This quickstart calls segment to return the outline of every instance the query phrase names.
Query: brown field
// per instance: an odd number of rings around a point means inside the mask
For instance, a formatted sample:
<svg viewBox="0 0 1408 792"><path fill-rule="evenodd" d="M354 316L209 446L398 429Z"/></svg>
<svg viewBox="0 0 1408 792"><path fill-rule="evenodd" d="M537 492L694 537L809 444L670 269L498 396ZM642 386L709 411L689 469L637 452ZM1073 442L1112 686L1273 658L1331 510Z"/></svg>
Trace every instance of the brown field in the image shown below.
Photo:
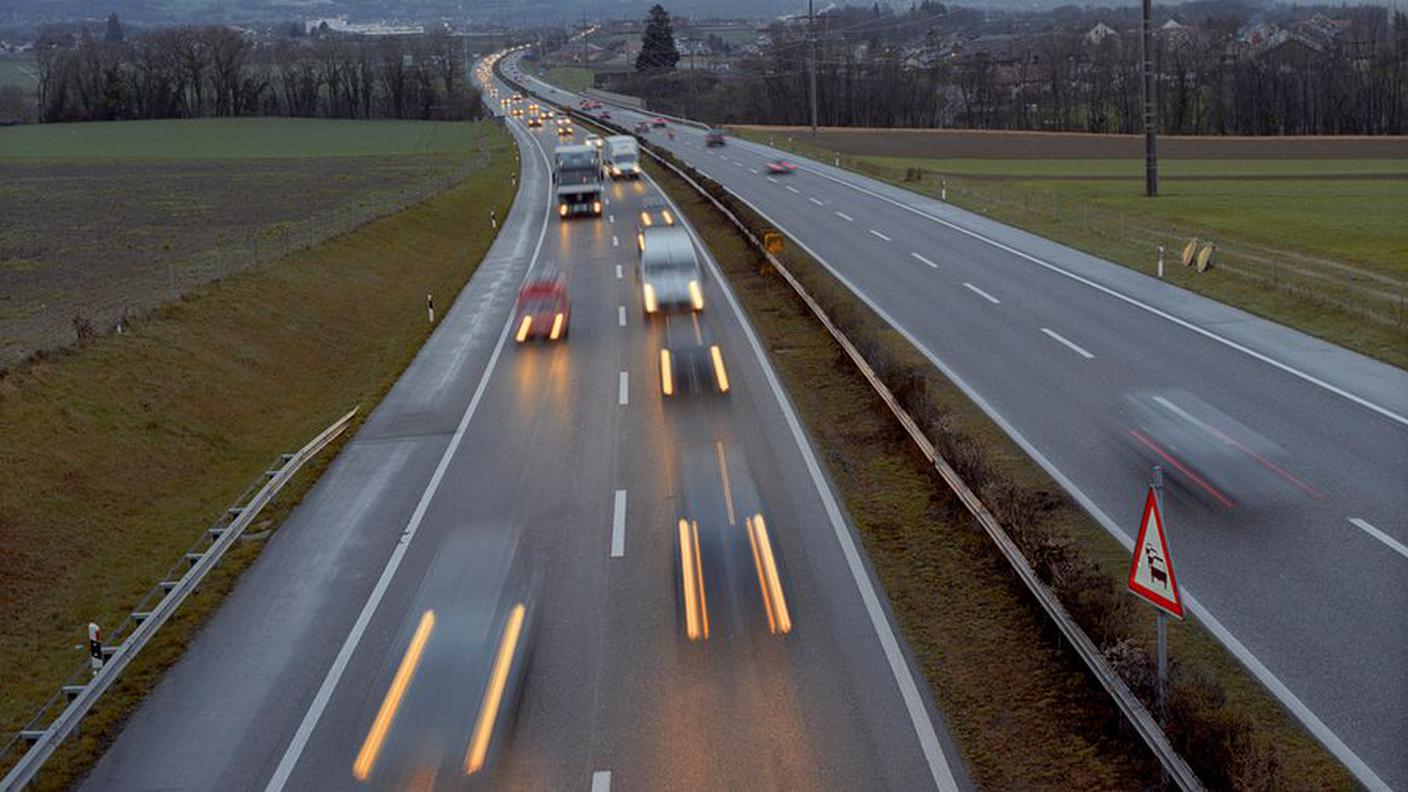
<svg viewBox="0 0 1408 792"><path fill-rule="evenodd" d="M874 155L900 157L1001 159L1069 159L1143 158L1143 135L934 129L820 128L816 145L860 156ZM1172 158L1195 159L1321 159L1400 158L1408 156L1408 141L1401 137L1282 137L1270 138L1183 136L1159 136L1158 154ZM773 134L809 137L810 127L740 126L738 128Z"/></svg>
<svg viewBox="0 0 1408 792"><path fill-rule="evenodd" d="M0 161L0 201L6 218L0 233L0 371L38 352L72 343L80 333L109 333L123 316L138 316L205 283L222 279L405 206L444 186L464 165L464 158L436 155L200 160L98 160Z"/></svg>

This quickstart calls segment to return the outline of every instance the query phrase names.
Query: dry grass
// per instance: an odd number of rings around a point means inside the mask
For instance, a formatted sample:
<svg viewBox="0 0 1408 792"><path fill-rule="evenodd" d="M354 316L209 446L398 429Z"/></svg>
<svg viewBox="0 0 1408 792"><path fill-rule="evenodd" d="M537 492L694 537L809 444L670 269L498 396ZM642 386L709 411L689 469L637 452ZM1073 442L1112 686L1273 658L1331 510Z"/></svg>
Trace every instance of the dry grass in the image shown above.
<svg viewBox="0 0 1408 792"><path fill-rule="evenodd" d="M207 525L280 452L293 450L353 405L362 404L364 416L398 377L428 335L423 303L428 292L447 305L460 290L492 242L492 230L464 218L485 216L490 206L505 217L512 198L508 178L515 168L509 136L496 128L489 136L489 164L458 186L424 203L264 267L230 278L158 310L122 335L93 339L73 351L40 360L0 380L0 563L0 726L8 732L23 723L83 657L72 649L87 622L114 625ZM254 544L238 547L145 652L85 726L84 737L63 753L55 785L89 760L208 615L256 551ZM298 496L306 480L283 497L284 508Z"/></svg>

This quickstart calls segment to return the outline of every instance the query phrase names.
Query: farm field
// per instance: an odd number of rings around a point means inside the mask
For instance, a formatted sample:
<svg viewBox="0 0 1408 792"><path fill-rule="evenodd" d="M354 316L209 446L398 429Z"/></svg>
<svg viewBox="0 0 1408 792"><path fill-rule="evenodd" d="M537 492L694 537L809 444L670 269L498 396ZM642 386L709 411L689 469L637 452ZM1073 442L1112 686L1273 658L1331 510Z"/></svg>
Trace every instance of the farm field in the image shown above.
<svg viewBox="0 0 1408 792"><path fill-rule="evenodd" d="M1408 240L1401 219L1408 211L1408 160L1400 138L1160 138L1160 197L1150 201L1143 197L1143 137L941 130L823 130L815 147L804 128L740 127L739 135L830 161L839 156L842 165L937 197L946 189L950 202L1153 275L1157 245L1166 248L1166 277L1173 282L1402 366L1408 365ZM1216 242L1215 269L1204 274L1175 265L1179 250L1191 238Z"/></svg>
<svg viewBox="0 0 1408 792"><path fill-rule="evenodd" d="M482 164L488 128L467 123L290 119L221 119L22 126L0 129L0 202L7 220L0 232L0 368L12 366L35 353L73 342L78 336L111 331L123 317L138 316L205 283L227 277L414 203L450 185Z"/></svg>
<svg viewBox="0 0 1408 792"><path fill-rule="evenodd" d="M545 73L544 79L549 82L575 92L582 91L593 86L595 73L593 69L583 67L567 66L556 66L548 69Z"/></svg>
<svg viewBox="0 0 1408 792"><path fill-rule="evenodd" d="M419 203L278 259L193 290L183 299L157 307L123 334L86 339L72 354L50 356L0 378L0 535L6 537L0 556L0 734L18 730L83 658L71 648L90 620L111 631L200 534L280 453L297 448L355 405L362 408L349 438L434 330L426 321L425 294L449 306L478 265L496 234L489 224L464 222L467 216L507 215L513 198L514 144L506 131L488 122L459 129L481 143L483 157L463 181ZM126 714L169 666L258 553L261 541L237 544L85 720L82 738L66 742L34 789L65 789L114 734ZM262 516L255 533L271 531L336 455L335 447L323 451ZM175 180L139 183L133 191L196 184L203 192L162 197L168 203L213 199L220 183L199 172ZM69 207L69 221L87 227L102 219L101 203ZM260 204L267 196L253 190L271 174L261 169L242 200ZM194 162L230 179L234 165ZM285 159L295 176L324 173ZM367 165L363 160L332 157L327 162Z"/></svg>

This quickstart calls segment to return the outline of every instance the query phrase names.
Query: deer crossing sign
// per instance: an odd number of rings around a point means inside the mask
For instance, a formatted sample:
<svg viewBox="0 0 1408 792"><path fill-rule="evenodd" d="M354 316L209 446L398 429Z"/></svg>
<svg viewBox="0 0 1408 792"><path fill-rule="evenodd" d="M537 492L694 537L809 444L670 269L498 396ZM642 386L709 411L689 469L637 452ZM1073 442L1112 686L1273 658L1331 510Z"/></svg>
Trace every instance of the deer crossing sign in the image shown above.
<svg viewBox="0 0 1408 792"><path fill-rule="evenodd" d="M1150 487L1147 496L1130 570L1128 586L1131 591L1167 613L1180 619L1184 617L1184 610L1174 572L1163 522L1154 488Z"/></svg>

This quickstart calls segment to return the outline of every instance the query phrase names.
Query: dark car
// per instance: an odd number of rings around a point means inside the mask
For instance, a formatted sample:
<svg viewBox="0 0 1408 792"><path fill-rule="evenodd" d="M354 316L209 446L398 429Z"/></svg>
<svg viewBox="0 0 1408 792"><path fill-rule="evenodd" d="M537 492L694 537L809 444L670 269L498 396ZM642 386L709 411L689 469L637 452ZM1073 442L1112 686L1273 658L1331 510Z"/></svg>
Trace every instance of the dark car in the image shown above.
<svg viewBox="0 0 1408 792"><path fill-rule="evenodd" d="M705 140L706 146L712 147L725 145L725 134L723 130L715 128L708 130L705 134Z"/></svg>

